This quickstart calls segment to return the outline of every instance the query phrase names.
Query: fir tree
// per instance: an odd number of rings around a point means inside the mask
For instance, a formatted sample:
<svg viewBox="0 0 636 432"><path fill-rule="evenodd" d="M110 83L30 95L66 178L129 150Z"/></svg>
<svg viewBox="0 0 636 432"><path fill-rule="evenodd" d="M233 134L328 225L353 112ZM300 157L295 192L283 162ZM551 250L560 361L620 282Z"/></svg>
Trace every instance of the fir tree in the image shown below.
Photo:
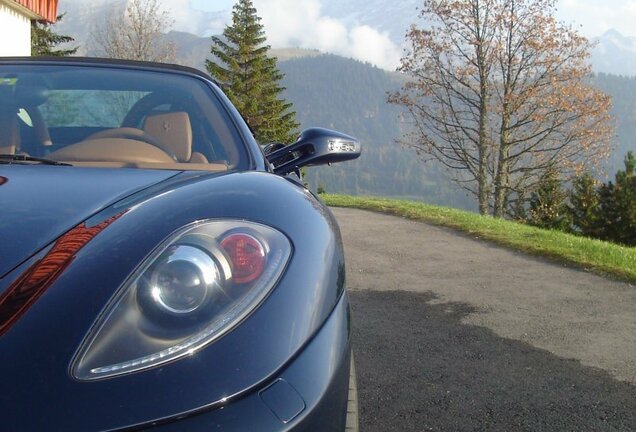
<svg viewBox="0 0 636 432"><path fill-rule="evenodd" d="M267 56L270 46L265 44L266 40L265 32L251 0L239 0L233 8L231 25L226 27L223 33L223 38L212 36L211 54L215 57L215 61L206 60L206 66L209 72L219 83L229 98L243 116L254 132L257 141L263 144L271 142L289 143L295 141L298 124L295 119L295 112L291 111L292 105L279 96L286 89L279 84L284 75L277 69L277 58Z"/></svg>
<svg viewBox="0 0 636 432"><path fill-rule="evenodd" d="M601 186L599 190L599 202L598 219L596 223L600 238L627 245L636 246L636 156L630 150L625 159L625 170L617 171L615 183L610 182Z"/></svg>
<svg viewBox="0 0 636 432"><path fill-rule="evenodd" d="M52 24L45 22L32 21L31 36L31 56L69 56L75 54L79 48L77 47L66 49L55 49L58 45L72 42L75 40L73 37L65 35L60 35L54 32L52 28ZM59 22L64 18L65 14L57 15L56 21Z"/></svg>
<svg viewBox="0 0 636 432"><path fill-rule="evenodd" d="M569 229L570 225L570 218L566 202L567 192L563 189L557 168L553 166L546 171L546 173L542 178L536 191L531 194L528 222L532 224L543 228L565 230Z"/></svg>
<svg viewBox="0 0 636 432"><path fill-rule="evenodd" d="M585 174L575 179L572 186L569 196L570 200L569 210L571 215L573 228L574 231L587 236L596 237L600 234L597 231L597 217L599 202L599 196L597 188L597 183L593 176L589 173Z"/></svg>

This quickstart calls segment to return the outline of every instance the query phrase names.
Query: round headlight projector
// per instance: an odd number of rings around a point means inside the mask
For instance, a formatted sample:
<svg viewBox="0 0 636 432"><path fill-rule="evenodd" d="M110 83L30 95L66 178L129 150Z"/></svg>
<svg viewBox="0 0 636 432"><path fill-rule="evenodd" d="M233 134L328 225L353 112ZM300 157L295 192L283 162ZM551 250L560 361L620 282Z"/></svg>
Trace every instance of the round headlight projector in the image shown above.
<svg viewBox="0 0 636 432"><path fill-rule="evenodd" d="M218 264L209 254L195 246L185 245L175 245L168 248L144 274L141 281L140 300L146 312L152 312L152 308L157 312L177 317L190 315L205 307L214 293L223 292L222 286L224 279Z"/></svg>
<svg viewBox="0 0 636 432"><path fill-rule="evenodd" d="M180 245L175 247L158 265L151 274L149 282L152 298L160 307L171 313L178 314L187 314L194 311L205 303L209 290L221 280L218 268L210 256L196 247Z"/></svg>

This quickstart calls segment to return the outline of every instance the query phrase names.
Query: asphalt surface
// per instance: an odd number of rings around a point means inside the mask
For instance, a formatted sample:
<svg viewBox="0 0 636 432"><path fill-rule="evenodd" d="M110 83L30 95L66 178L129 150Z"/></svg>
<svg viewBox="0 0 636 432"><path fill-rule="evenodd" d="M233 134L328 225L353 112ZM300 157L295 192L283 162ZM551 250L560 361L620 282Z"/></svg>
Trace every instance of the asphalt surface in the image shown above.
<svg viewBox="0 0 636 432"><path fill-rule="evenodd" d="M587 272L513 252L447 229L374 213L347 209L332 209L341 226L347 259L347 278L354 318L354 347L357 365L362 431L636 431L636 287L595 276Z"/></svg>

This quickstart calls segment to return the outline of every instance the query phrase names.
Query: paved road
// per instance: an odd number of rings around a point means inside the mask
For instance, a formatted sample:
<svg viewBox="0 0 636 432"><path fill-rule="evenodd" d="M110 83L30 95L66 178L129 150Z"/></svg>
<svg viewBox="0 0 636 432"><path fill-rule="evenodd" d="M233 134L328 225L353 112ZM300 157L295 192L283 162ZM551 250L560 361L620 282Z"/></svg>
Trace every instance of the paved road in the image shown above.
<svg viewBox="0 0 636 432"><path fill-rule="evenodd" d="M516 253L449 230L390 216L355 210L333 209L342 229L347 257L347 273L354 318L354 345L358 367L362 431L636 431L636 287L594 276L585 272Z"/></svg>

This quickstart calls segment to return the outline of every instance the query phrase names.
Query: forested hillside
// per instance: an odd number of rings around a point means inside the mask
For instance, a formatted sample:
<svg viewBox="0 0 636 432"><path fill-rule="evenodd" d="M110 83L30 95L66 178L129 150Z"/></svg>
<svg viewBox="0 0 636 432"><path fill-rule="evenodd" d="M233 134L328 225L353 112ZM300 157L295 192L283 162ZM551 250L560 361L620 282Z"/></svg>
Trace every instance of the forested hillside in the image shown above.
<svg viewBox="0 0 636 432"><path fill-rule="evenodd" d="M280 62L279 67L287 75L283 83L288 87L286 97L293 103L302 127L319 126L336 129L358 137L363 142L363 154L358 161L326 167L309 168L307 181L315 191L320 184L329 192L417 198L428 202L470 209L475 209L474 199L448 181L443 172L431 162L425 163L414 152L395 143L404 131L404 126L399 122L399 108L386 104L386 93L399 87L400 76L357 61L331 55L322 55L310 58L299 58ZM614 97L613 114L616 120L616 137L613 143L614 150L606 165L606 171L611 177L615 171L623 167L623 159L628 150L636 150L636 78L632 78L601 74L594 79L597 86Z"/></svg>
<svg viewBox="0 0 636 432"><path fill-rule="evenodd" d="M403 132L399 119L397 108L386 103L386 93L399 87L398 76L367 64L333 55L323 55L318 57L295 59L279 63L279 67L286 75L284 83L287 88L286 96L293 104L302 127L317 126L331 128L356 136L363 143L363 154L357 161L335 165L331 167L308 168L307 180L314 191L321 184L329 192L406 197L457 207L474 209L474 202L463 191L452 185L432 163L425 163L412 151L400 146L394 142Z"/></svg>
<svg viewBox="0 0 636 432"><path fill-rule="evenodd" d="M611 178L613 178L613 173L623 168L623 161L626 154L629 150L636 150L636 77L629 77L601 74L596 79L596 85L602 90L613 97L613 106L612 113L616 122L616 136L613 142L613 151L607 163L607 171Z"/></svg>

